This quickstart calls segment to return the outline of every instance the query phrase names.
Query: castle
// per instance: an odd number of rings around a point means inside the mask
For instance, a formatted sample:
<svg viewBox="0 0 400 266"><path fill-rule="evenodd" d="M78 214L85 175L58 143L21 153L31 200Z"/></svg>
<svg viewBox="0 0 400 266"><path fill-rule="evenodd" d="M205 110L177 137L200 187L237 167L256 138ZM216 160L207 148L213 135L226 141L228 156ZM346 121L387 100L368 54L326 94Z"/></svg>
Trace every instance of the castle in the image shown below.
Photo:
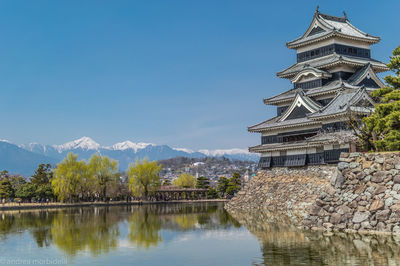
<svg viewBox="0 0 400 266"><path fill-rule="evenodd" d="M261 157L259 164L259 168L268 168L276 166L298 166L337 163L341 152L356 151L356 140L349 127L347 121L353 116L364 116L369 114L375 105L374 101L370 96L370 92L385 86L376 74L387 70L386 64L371 58L370 46L380 41L379 37L370 35L358 29L351 24L345 13L343 17L332 16L320 13L317 7L310 25L302 37L286 43L287 47L297 51L297 63L277 73L277 77L289 79L293 84L292 88L277 95L264 99L265 105L273 105L277 107L277 115L272 118L258 124L248 127L248 131L261 133L261 145L248 148L250 152L260 153Z"/></svg>

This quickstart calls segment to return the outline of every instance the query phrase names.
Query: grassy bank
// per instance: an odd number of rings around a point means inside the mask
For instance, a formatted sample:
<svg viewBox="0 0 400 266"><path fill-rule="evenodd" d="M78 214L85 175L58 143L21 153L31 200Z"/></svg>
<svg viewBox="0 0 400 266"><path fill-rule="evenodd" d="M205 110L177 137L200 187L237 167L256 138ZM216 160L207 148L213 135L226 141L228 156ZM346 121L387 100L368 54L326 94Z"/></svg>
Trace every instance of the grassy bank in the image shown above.
<svg viewBox="0 0 400 266"><path fill-rule="evenodd" d="M206 199L202 200L186 200L164 201L132 201L128 202L124 201L108 202L93 202L71 203L43 203L45 204L37 203L23 203L20 205L17 203L8 203L0 206L0 211L15 210L43 209L58 208L82 207L105 206L115 206L132 205L153 204L186 203L212 202L226 202L226 199Z"/></svg>

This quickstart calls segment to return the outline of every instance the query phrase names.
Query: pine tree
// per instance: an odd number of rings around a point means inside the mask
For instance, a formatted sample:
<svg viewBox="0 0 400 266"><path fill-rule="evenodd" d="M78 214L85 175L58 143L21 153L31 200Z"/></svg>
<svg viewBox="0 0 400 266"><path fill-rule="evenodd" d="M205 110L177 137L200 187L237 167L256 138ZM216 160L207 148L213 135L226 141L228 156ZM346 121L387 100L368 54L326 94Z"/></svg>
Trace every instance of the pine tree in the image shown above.
<svg viewBox="0 0 400 266"><path fill-rule="evenodd" d="M210 185L210 182L208 178L203 176L201 176L197 178L196 187L196 188L203 189L208 189Z"/></svg>
<svg viewBox="0 0 400 266"><path fill-rule="evenodd" d="M12 185L9 179L10 178L5 177L1 177L3 178L0 178L0 199L6 198L7 199L12 197L14 192L12 188Z"/></svg>
<svg viewBox="0 0 400 266"><path fill-rule="evenodd" d="M396 75L389 75L384 78L388 86L377 90L372 93L372 95L379 104L376 104L374 112L369 116L362 119L363 124L361 128L360 140L365 144L369 144L369 148L376 151L389 151L400 150L400 45L393 52L388 65L389 69L393 71Z"/></svg>

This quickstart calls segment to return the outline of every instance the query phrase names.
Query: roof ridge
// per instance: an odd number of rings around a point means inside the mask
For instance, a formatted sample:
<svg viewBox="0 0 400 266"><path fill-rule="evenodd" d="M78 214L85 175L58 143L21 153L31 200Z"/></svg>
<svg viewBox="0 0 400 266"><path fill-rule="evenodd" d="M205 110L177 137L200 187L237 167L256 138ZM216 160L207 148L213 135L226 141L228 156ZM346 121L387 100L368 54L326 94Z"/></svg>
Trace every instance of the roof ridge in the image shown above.
<svg viewBox="0 0 400 266"><path fill-rule="evenodd" d="M366 63L362 68L361 68L357 71L351 76L347 79L349 83L353 83L353 82L357 81L357 80L361 75L362 77L362 73L363 73L367 70L372 66L371 62Z"/></svg>
<svg viewBox="0 0 400 266"><path fill-rule="evenodd" d="M292 92L296 90L296 88L292 88L290 89L285 91L270 97L266 98L263 99L264 104L266 102L264 101L274 100L272 99L283 95L287 93L290 94L288 93Z"/></svg>
<svg viewBox="0 0 400 266"><path fill-rule="evenodd" d="M342 17L336 16L331 15L322 13L318 11L318 15L322 18L328 20L330 20L340 22L344 22L348 21L347 16Z"/></svg>
<svg viewBox="0 0 400 266"><path fill-rule="evenodd" d="M302 99L308 101L312 104L316 106L318 109L322 107L322 105L320 105L320 104L316 102L308 96L306 95L304 91L300 89L301 91L300 97L304 98Z"/></svg>
<svg viewBox="0 0 400 266"><path fill-rule="evenodd" d="M269 119L266 120L254 125L248 127L248 129L258 126L264 123L269 122L280 117L281 116L277 116L273 117Z"/></svg>
<svg viewBox="0 0 400 266"><path fill-rule="evenodd" d="M363 94L360 93L365 92L365 87L363 84L356 92L349 101L348 104L350 105L354 104L353 100L356 99L356 95L358 97Z"/></svg>

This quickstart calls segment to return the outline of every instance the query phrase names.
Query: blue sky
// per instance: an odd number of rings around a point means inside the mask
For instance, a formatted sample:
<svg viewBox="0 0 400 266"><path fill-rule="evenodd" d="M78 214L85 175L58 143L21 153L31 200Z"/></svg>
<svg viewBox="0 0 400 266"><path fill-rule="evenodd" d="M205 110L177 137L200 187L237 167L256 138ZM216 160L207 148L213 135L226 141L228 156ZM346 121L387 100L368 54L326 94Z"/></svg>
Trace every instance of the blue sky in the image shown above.
<svg viewBox="0 0 400 266"><path fill-rule="evenodd" d="M317 3L324 14L341 15L344 9L352 24L364 31L382 38L380 43L372 47L372 57L387 62L392 50L400 43L399 15L400 1L231 1L163 1L106 1L2 0L0 6L0 119L1 130L0 137L16 143L38 142L45 144L59 144L83 136L89 136L105 146L128 139L137 142L142 141L194 149L205 148L245 148L258 143L261 136L247 132L247 127L275 115L274 108L263 105L262 99L290 88L290 81L276 78L275 73L295 63L295 51L286 48L285 43L300 36L308 28Z"/></svg>

